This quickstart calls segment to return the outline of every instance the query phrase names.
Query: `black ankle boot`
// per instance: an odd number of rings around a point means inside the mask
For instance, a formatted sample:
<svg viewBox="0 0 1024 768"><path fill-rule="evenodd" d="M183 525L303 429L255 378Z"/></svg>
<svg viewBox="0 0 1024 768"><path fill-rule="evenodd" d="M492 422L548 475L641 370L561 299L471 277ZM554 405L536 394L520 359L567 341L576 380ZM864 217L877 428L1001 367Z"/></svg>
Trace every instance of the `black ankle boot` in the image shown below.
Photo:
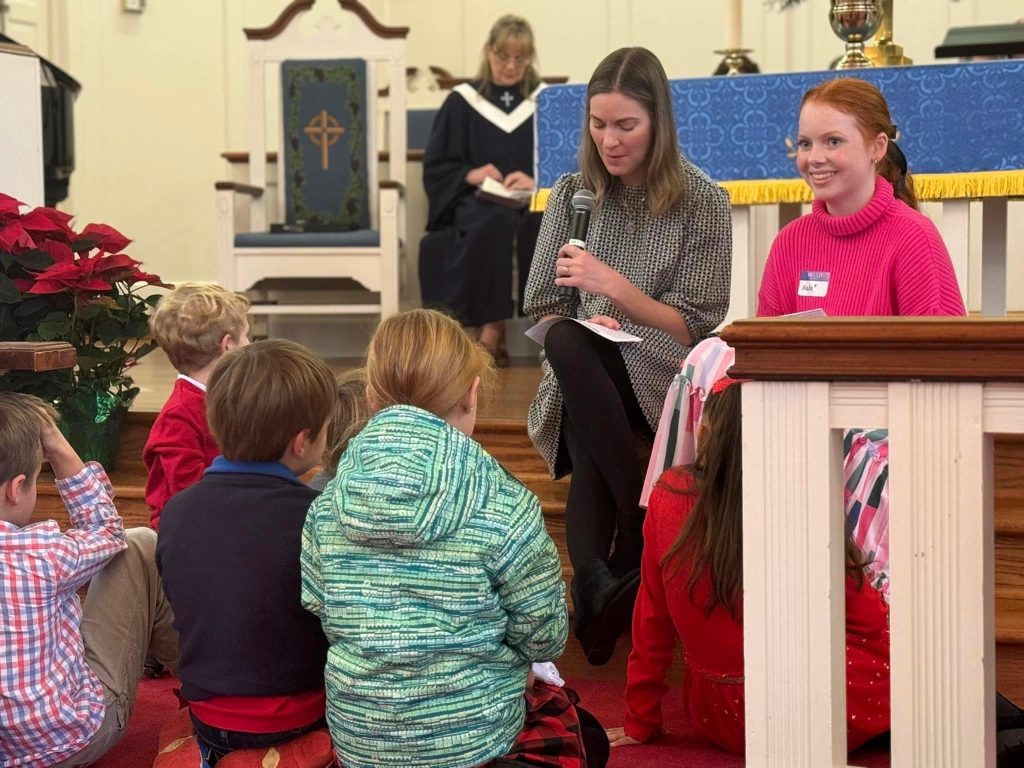
<svg viewBox="0 0 1024 768"><path fill-rule="evenodd" d="M997 768L1018 768L1024 764L1024 729L1018 729L1000 730L996 735Z"/></svg>
<svg viewBox="0 0 1024 768"><path fill-rule="evenodd" d="M617 579L603 561L595 560L583 565L573 578L571 589L574 608L574 632L589 663L597 667L608 662L614 653L618 638L624 628L630 623L640 580L640 572L637 568Z"/></svg>

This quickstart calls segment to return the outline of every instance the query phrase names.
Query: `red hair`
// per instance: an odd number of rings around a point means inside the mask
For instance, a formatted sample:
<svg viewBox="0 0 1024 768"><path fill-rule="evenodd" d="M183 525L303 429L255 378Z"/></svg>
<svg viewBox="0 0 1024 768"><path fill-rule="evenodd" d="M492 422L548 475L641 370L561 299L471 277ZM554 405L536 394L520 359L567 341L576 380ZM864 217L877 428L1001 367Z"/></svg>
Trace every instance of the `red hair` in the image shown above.
<svg viewBox="0 0 1024 768"><path fill-rule="evenodd" d="M888 105L880 90L874 85L862 79L853 77L840 77L820 83L806 92L801 102L801 107L810 102L824 104L851 116L855 119L866 142L873 142L879 134L885 134L889 139L887 153L877 165L877 172L893 184L896 196L916 211L918 204L912 179L902 152L896 145L897 130L892 121Z"/></svg>

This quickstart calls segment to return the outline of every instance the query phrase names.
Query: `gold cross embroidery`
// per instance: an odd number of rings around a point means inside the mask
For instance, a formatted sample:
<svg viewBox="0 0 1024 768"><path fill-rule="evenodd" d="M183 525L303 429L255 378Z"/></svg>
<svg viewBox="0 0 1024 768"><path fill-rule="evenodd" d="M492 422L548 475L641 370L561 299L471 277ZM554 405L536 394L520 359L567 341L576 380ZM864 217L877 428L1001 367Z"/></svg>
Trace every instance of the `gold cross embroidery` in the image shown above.
<svg viewBox="0 0 1024 768"><path fill-rule="evenodd" d="M304 133L309 137L312 142L320 147L321 153L322 170L329 170L329 157L328 153L329 147L337 142L345 131L336 118L331 115L325 110L321 110L319 114L314 116L304 129Z"/></svg>

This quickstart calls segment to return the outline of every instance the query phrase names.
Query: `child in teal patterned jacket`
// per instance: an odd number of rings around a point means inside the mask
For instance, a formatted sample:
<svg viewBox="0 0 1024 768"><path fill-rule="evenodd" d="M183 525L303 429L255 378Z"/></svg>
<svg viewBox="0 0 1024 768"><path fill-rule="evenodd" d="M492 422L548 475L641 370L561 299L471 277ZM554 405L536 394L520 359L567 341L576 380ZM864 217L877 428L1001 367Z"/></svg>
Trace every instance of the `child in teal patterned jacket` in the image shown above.
<svg viewBox="0 0 1024 768"><path fill-rule="evenodd" d="M471 438L481 378L493 377L493 366L485 350L470 340L455 320L430 310L416 310L388 318L376 332L367 356L367 397L375 414L342 455L336 475L310 509L304 532L302 556L303 605L319 616L330 643L326 673L329 725L340 762L348 768L367 766L476 766L512 752L527 719L526 680L531 662L558 658L567 639L567 615L559 556L545 529L538 499Z"/></svg>

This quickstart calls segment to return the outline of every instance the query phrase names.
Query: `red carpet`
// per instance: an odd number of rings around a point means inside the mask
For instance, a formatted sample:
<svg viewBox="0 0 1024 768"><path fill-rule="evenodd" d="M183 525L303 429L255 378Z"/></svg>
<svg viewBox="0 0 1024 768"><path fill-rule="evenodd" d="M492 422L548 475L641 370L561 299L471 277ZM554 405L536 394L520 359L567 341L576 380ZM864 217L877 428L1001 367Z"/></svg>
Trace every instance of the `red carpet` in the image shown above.
<svg viewBox="0 0 1024 768"><path fill-rule="evenodd" d="M689 728L682 714L682 698L678 689L674 689L666 696L663 705L667 735L647 744L612 749L608 768L665 768L669 766L685 766L689 768L744 768L744 758L717 749ZM579 693L581 705L591 711L606 728L622 726L624 717L624 684L616 683L571 680L566 682ZM887 748L865 748L850 755L850 764L867 768L889 768L890 762Z"/></svg>
<svg viewBox="0 0 1024 768"><path fill-rule="evenodd" d="M689 729L683 719L681 697L678 691L671 691L666 698L664 708L668 735L650 744L613 749L608 768L664 768L668 766L685 766L689 768L743 768L744 759L715 749ZM173 691L178 681L166 675L156 680L143 679L140 683L134 712L126 734L118 745L99 762L95 764L95 768L149 768L155 758L159 728L179 707ZM621 725L624 709L622 684L590 681L568 681L580 694L582 705L592 712L606 728ZM851 755L850 764L868 768L889 768L889 756L887 750L875 748L860 751Z"/></svg>
<svg viewBox="0 0 1024 768"><path fill-rule="evenodd" d="M140 680L134 709L126 733L119 743L98 762L94 764L94 768L150 768L157 753L157 740L160 728L179 709L179 702L173 691L179 686L177 679L167 674L155 680L144 678Z"/></svg>

